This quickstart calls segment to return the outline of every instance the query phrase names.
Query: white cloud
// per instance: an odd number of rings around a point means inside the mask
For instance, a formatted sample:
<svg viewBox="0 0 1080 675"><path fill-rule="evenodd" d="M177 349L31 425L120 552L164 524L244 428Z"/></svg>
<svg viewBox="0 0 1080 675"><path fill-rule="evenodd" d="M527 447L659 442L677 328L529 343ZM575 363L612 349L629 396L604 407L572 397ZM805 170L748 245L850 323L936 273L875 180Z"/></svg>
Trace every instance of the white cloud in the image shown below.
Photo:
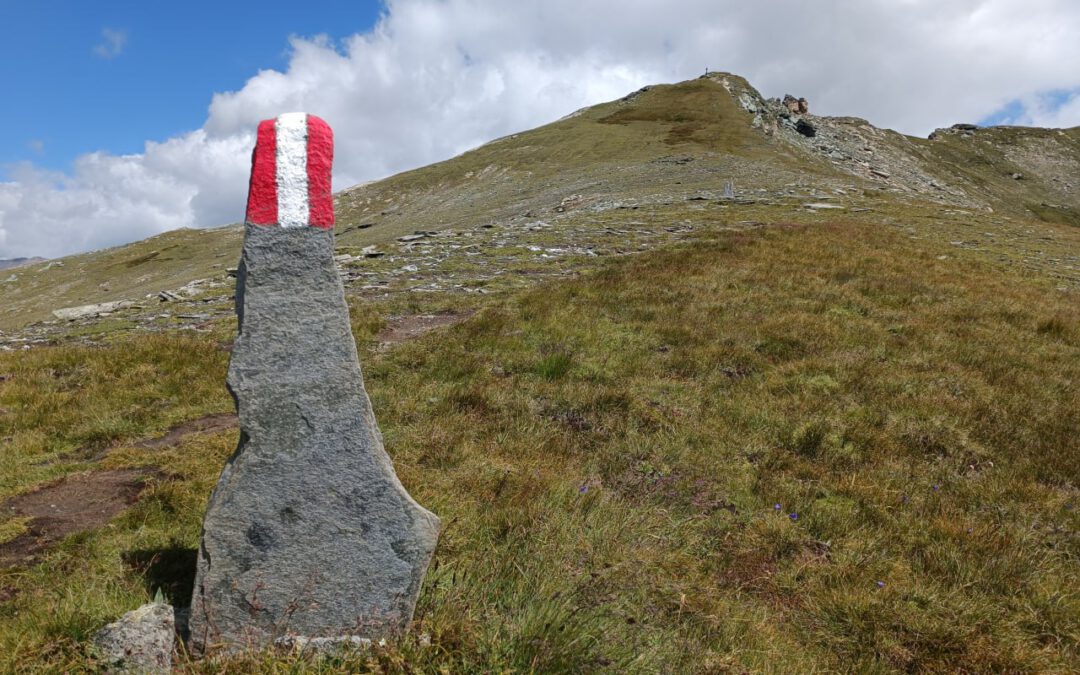
<svg viewBox="0 0 1080 675"><path fill-rule="evenodd" d="M994 123L1053 128L1069 128L1080 125L1080 89L1069 92L1043 92L1027 96L1014 102L1003 112L991 118Z"/></svg>
<svg viewBox="0 0 1080 675"><path fill-rule="evenodd" d="M922 135L939 126L981 119L1015 99L1037 100L1040 92L1080 88L1080 5L1073 0L827 0L807 4L798 0L668 0L550 0L512 3L493 0L391 0L376 28L334 44L324 39L291 38L291 59L285 72L266 70L255 74L240 91L214 94L203 129L160 143L147 143L144 153L123 157L99 153L79 158L71 175L56 175L25 166L13 172L14 183L0 185L0 257L61 254L118 243L180 226L212 226L242 219L252 132L260 119L303 109L326 118L337 134L335 189L446 158L498 136L549 122L579 107L615 98L645 84L692 78L709 68L742 74L769 96L789 93L809 97L814 113L863 116L876 124ZM1069 120L1075 100L1056 113Z"/></svg>
<svg viewBox="0 0 1080 675"><path fill-rule="evenodd" d="M105 27L102 31L103 42L94 46L92 52L99 57L108 60L117 57L122 53L127 41L127 31Z"/></svg>

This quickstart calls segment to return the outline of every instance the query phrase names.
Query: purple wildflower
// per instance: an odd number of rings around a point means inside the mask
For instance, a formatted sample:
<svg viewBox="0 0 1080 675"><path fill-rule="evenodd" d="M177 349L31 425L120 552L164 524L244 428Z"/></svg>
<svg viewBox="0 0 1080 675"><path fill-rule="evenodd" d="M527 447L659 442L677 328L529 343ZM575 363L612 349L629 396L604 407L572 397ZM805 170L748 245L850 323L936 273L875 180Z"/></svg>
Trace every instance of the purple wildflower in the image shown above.
<svg viewBox="0 0 1080 675"><path fill-rule="evenodd" d="M792 521L796 521L799 517L797 512L789 513L789 517Z"/></svg>
<svg viewBox="0 0 1080 675"><path fill-rule="evenodd" d="M876 581L876 585L880 588L886 587L885 586L885 582L881 580L877 580L879 581Z"/></svg>
<svg viewBox="0 0 1080 675"><path fill-rule="evenodd" d="M775 505L774 503L774 510L778 511L782 510L782 507L780 503L776 503Z"/></svg>
<svg viewBox="0 0 1080 675"><path fill-rule="evenodd" d="M589 487L586 483L579 488L579 493L583 494L588 492L589 488Z"/></svg>

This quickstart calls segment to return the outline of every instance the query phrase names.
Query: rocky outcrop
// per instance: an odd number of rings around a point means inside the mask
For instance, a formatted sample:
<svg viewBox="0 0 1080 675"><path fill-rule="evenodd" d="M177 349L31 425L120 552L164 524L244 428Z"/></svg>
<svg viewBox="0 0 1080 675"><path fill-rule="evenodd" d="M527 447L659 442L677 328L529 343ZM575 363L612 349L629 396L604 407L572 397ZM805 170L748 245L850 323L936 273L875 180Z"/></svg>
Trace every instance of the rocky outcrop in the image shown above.
<svg viewBox="0 0 1080 675"><path fill-rule="evenodd" d="M976 131L980 128L978 125L966 123L957 123L948 128L941 128L937 129L928 136L929 140L936 140L945 135L956 135L969 138L974 136Z"/></svg>
<svg viewBox="0 0 1080 675"><path fill-rule="evenodd" d="M809 108L807 98L797 98L787 93L782 100L782 105L786 108L789 113L796 115L804 115L809 113Z"/></svg>

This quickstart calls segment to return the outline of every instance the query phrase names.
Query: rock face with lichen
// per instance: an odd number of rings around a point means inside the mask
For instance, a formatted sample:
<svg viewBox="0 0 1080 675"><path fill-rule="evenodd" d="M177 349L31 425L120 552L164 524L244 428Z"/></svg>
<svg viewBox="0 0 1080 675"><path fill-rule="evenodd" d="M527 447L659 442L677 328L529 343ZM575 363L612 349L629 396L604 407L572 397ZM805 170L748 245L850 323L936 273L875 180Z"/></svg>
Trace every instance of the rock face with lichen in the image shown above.
<svg viewBox="0 0 1080 675"><path fill-rule="evenodd" d="M333 259L333 226L282 226L253 219L251 203L238 276L237 305L239 328L226 381L237 402L241 436L239 446L222 473L205 515L190 622L190 643L194 652L270 644L281 636L331 637L353 635L378 638L400 630L411 620L418 592L437 540L440 520L415 502L399 482L384 447L363 382L342 287ZM303 199L311 184L294 182L260 193L281 200L285 190L297 188ZM282 139L277 141L277 162L281 162ZM310 161L294 163L311 171ZM280 172L262 173L278 181ZM258 175L253 171L253 196Z"/></svg>

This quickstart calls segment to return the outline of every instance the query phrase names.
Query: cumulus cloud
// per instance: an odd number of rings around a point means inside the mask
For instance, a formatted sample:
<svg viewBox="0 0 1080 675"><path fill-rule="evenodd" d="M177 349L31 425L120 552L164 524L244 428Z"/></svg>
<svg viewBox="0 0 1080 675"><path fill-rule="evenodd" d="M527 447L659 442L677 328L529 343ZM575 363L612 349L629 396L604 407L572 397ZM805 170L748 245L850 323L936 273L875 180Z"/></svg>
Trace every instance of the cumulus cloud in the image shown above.
<svg viewBox="0 0 1080 675"><path fill-rule="evenodd" d="M93 47L93 53L99 57L108 60L117 57L122 53L127 41L127 31L105 27L102 31L102 35L103 41Z"/></svg>
<svg viewBox="0 0 1080 675"><path fill-rule="evenodd" d="M791 93L809 98L815 113L855 115L919 136L952 122L980 120L1018 99L1036 103L1045 92L1080 88L1080 4L1067 0L820 0L811 4L792 0L669 0L548 0L526 3L473 0L390 0L377 26L336 43L323 38L292 37L288 68L257 72L239 91L214 94L203 128L161 143L148 143L140 155L121 156L97 153L80 158L70 174L58 175L24 165L13 172L14 183L0 184L0 257L61 254L118 243L181 226L214 226L242 218L252 131L259 120L288 111L305 110L326 118L337 134L335 189L449 157L493 138L548 122L581 107L618 97L645 84L691 79L708 68L743 74L769 97ZM1076 98L1028 118L1080 124Z"/></svg>

